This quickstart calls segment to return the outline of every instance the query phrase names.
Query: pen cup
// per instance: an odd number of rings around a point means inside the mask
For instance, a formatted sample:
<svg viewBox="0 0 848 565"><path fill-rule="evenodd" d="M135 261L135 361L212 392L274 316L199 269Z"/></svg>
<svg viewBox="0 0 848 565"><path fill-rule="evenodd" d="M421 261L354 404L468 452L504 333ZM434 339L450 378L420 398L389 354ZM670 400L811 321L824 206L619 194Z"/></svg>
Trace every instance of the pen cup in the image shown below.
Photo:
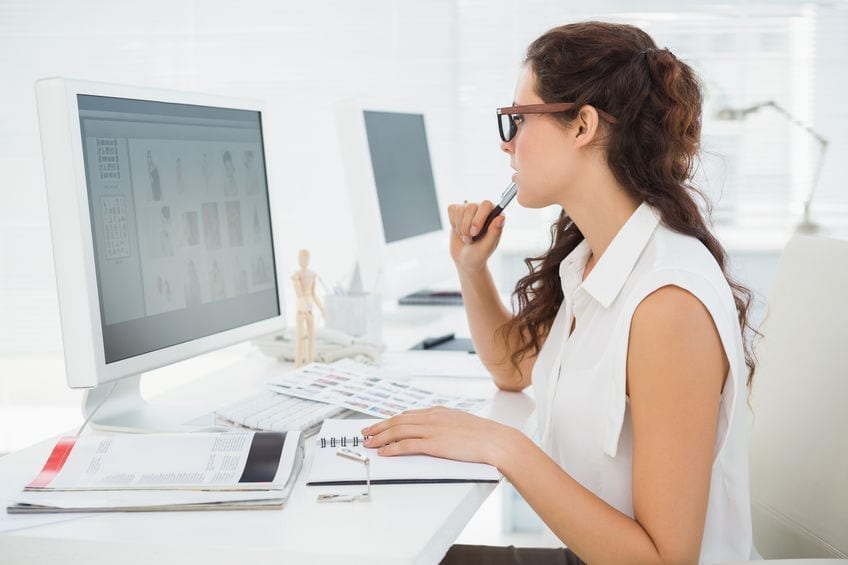
<svg viewBox="0 0 848 565"><path fill-rule="evenodd" d="M379 294L373 293L351 293L349 294L330 294L325 296L326 326L357 338L361 338L374 343L381 343L381 302Z"/></svg>

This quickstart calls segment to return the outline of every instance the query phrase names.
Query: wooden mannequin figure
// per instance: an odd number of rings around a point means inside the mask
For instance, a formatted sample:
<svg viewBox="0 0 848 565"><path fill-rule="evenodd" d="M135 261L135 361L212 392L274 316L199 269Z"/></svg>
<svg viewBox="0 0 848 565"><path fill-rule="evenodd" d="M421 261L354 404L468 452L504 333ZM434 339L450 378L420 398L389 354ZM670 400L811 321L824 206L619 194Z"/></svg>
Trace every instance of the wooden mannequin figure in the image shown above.
<svg viewBox="0 0 848 565"><path fill-rule="evenodd" d="M297 299L296 329L297 333L297 340L295 366L299 367L314 360L314 352L315 330L312 309L313 305L317 306L323 318L325 315L324 309L315 289L317 276L314 272L308 269L310 255L308 250L304 249L298 253L298 261L300 269L294 273L292 277Z"/></svg>

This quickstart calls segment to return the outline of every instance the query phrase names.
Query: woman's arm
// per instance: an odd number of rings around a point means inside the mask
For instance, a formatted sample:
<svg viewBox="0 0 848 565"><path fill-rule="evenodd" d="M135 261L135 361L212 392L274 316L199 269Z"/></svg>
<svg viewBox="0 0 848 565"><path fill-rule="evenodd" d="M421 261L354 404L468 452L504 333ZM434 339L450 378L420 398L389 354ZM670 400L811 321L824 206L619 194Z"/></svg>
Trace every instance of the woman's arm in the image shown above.
<svg viewBox="0 0 848 565"><path fill-rule="evenodd" d="M603 563L698 563L707 505L720 394L728 366L715 325L707 310L694 296L676 287L664 287L643 300L633 317L627 360L627 376L633 428L633 464L632 491L635 519L626 516L578 483L527 437L515 429L465 413L439 408L406 413L375 425L363 432L376 435L365 445L382 446L381 455L423 453L456 459L485 462L496 465L552 530L584 561Z"/></svg>
<svg viewBox="0 0 848 565"><path fill-rule="evenodd" d="M450 247L460 280L464 305L475 350L500 389L519 391L530 385L530 373L536 356L524 356L517 370L509 356L518 346L516 336L511 335L507 344L498 330L513 317L501 300L487 265L488 259L498 244L504 225L503 214L491 222L486 234L474 243L471 239L481 227L493 206L491 202L485 201L480 204L468 203L449 206L448 213L452 227Z"/></svg>
<svg viewBox="0 0 848 565"><path fill-rule="evenodd" d="M535 356L523 358L517 371L510 359L510 353L518 347L514 336L510 336L509 345L506 344L501 333L496 331L510 320L512 315L502 303L488 269L476 272L460 272L460 280L464 304L475 349L480 359L486 367L499 389L517 391L522 390L530 384L530 374Z"/></svg>

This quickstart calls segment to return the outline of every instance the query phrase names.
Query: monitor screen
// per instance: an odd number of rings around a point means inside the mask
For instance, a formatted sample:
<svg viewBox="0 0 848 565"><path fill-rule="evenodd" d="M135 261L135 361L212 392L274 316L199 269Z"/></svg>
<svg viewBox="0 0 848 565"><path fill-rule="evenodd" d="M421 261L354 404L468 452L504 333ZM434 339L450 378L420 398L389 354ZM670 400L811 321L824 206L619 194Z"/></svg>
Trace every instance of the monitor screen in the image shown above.
<svg viewBox="0 0 848 565"><path fill-rule="evenodd" d="M77 98L88 196L104 351L106 364L119 361L280 315L260 112L193 105L79 94Z"/></svg>
<svg viewBox="0 0 848 565"><path fill-rule="evenodd" d="M423 115L418 114L365 110L363 115L386 244L431 232L439 232L442 228Z"/></svg>

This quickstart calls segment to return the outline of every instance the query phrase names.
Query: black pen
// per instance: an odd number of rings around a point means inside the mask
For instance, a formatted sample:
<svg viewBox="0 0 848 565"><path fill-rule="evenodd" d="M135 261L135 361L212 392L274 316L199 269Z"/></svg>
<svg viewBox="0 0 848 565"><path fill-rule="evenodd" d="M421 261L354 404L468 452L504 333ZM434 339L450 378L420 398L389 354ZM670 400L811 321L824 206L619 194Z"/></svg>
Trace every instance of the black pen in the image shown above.
<svg viewBox="0 0 848 565"><path fill-rule="evenodd" d="M427 338L422 341L422 349L430 349L449 341L454 339L455 336L453 332L445 335L435 337Z"/></svg>
<svg viewBox="0 0 848 565"><path fill-rule="evenodd" d="M513 199L517 192L517 186L513 181L503 193L499 202L488 215L479 233L472 237L472 241L476 241L485 234L489 225L506 207Z"/></svg>

